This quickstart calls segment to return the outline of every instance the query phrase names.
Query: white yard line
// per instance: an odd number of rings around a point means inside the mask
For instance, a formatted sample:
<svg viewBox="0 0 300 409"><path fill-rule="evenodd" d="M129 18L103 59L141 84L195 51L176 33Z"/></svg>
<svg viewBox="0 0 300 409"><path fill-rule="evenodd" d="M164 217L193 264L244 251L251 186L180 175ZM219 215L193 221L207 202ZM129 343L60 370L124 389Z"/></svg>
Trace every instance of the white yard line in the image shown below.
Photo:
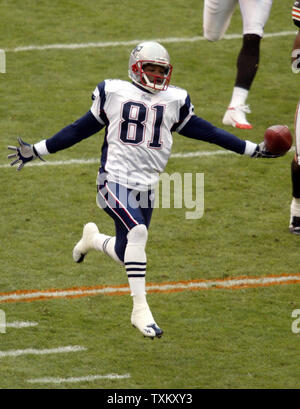
<svg viewBox="0 0 300 409"><path fill-rule="evenodd" d="M100 158L82 159L74 159L55 161L48 161L46 156L46 162L38 161L31 162L25 165L26 167L45 166L57 166L76 165L100 164ZM234 152L226 150L227 151L219 150L213 151L201 151L181 153L176 153L171 155L170 159L177 158L184 158L208 156L233 154ZM0 164L0 168L9 168L11 164Z"/></svg>
<svg viewBox="0 0 300 409"><path fill-rule="evenodd" d="M106 375L90 375L79 377L70 377L66 378L52 377L36 378L32 379L28 379L27 382L32 383L58 384L67 383L89 382L97 380L108 379L116 380L130 378L130 374L119 375L117 374L108 374Z"/></svg>
<svg viewBox="0 0 300 409"><path fill-rule="evenodd" d="M287 276L271 277L249 278L242 278L227 280L211 280L199 282L193 282L173 284L167 284L151 286L147 287L147 291L156 290L165 291L181 289L209 289L214 287L225 288L232 288L242 286L259 286L276 284L287 283L291 282L296 280L300 282L300 276L291 275Z"/></svg>
<svg viewBox="0 0 300 409"><path fill-rule="evenodd" d="M15 357L23 355L41 355L52 354L63 353L76 352L83 351L87 350L87 348L80 346L64 346L66 347L62 347L47 349L35 349L31 348L25 349L12 350L4 351L0 351L0 358L9 357Z"/></svg>
<svg viewBox="0 0 300 409"><path fill-rule="evenodd" d="M100 158L92 158L90 159L74 159L55 161L48 161L44 162L36 160L25 165L26 167L47 166L61 166L76 165L80 165L99 164L100 167ZM227 150L216 150L212 151L205 151L183 152L175 153L170 156L170 160L173 159L180 159L198 157L205 157L221 155L229 155L234 154L239 155L234 152ZM10 164L0 164L0 168L7 168L11 167ZM289 152L294 152L295 148L293 146Z"/></svg>
<svg viewBox="0 0 300 409"><path fill-rule="evenodd" d="M31 45L25 46L21 46L9 49L4 49L4 51L9 52L19 52L30 51L45 50L54 49L73 50L85 48L105 48L110 47L129 46L133 46L143 41L157 41L163 43L189 43L201 41L205 40L204 36L195 36L191 37L172 37L152 39L144 40L146 39L138 39L126 41L91 42L83 43L59 44ZM296 31L280 31L282 32L268 33L264 33L264 38L269 38L287 36L295 35ZM224 40L231 40L243 38L241 34L228 34L223 37Z"/></svg>
<svg viewBox="0 0 300 409"><path fill-rule="evenodd" d="M2 324L0 322L0 327L4 327L3 326L7 328L15 328L19 329L24 328L37 326L39 324L36 322L32 322L24 321L26 322L18 321L14 321L14 322Z"/></svg>
<svg viewBox="0 0 300 409"><path fill-rule="evenodd" d="M159 292L166 292L190 290L219 288L230 289L240 287L245 287L273 285L279 284L300 283L300 274L290 275L267 276L257 277L243 277L228 279L204 280L194 280L187 282L148 284L146 288L148 292L154 291ZM112 286L97 288L97 287L86 289L85 288L46 291L27 291L23 294L19 292L0 295L0 303L13 302L21 302L29 300L48 299L71 297L76 297L91 296L103 294L109 295L119 293L129 294L129 286Z"/></svg>
<svg viewBox="0 0 300 409"><path fill-rule="evenodd" d="M100 294L109 294L117 292L115 291L121 292L128 293L130 288L126 287L120 287L122 288L116 287L94 288L86 290L80 289L75 290L71 289L52 291L46 292L48 291L39 291L27 292L23 294L18 293L13 293L6 295L0 296L0 302L15 301L24 301L29 300L33 298L36 299L41 298L45 299L58 298L73 297L86 296Z"/></svg>

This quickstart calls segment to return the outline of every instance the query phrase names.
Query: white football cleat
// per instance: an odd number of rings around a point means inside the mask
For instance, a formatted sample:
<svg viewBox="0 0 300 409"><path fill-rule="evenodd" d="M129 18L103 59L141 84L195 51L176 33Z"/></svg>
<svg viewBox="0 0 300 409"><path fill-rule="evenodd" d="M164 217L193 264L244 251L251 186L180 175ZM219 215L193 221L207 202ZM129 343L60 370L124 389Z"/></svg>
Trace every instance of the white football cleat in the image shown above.
<svg viewBox="0 0 300 409"><path fill-rule="evenodd" d="M147 303L143 303L145 304L134 305L131 317L131 322L133 326L140 330L144 337L149 337L153 339L155 337L160 338L163 334L163 332L158 326L155 322L149 307Z"/></svg>
<svg viewBox="0 0 300 409"><path fill-rule="evenodd" d="M73 250L73 258L75 262L80 263L84 260L84 258L88 252L88 251L93 249L92 241L95 235L95 234L99 234L99 232L98 228L95 223L89 222L91 223L88 223L84 226L83 231L82 237L78 243L75 246Z"/></svg>
<svg viewBox="0 0 300 409"><path fill-rule="evenodd" d="M239 105L241 106L232 107L228 107L228 108L223 118L223 124L226 125L230 125L236 128L243 129L251 129L253 128L251 124L247 121L246 117L246 113L251 113L250 109L248 105Z"/></svg>

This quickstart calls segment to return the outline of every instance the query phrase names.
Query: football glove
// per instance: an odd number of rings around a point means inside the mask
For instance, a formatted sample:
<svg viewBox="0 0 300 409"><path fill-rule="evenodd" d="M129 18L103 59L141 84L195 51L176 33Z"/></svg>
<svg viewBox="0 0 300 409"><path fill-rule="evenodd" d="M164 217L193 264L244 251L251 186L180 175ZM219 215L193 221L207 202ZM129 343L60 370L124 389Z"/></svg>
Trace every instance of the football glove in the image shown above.
<svg viewBox="0 0 300 409"><path fill-rule="evenodd" d="M37 157L41 160L45 162L45 161L38 153L34 146L29 144L25 142L20 138L18 138L18 140L20 147L10 146L8 146L8 149L15 151L15 153L8 155L8 159L16 158L9 164L12 166L20 162L17 168L18 171L20 171L26 163L31 161L37 158Z"/></svg>
<svg viewBox="0 0 300 409"><path fill-rule="evenodd" d="M282 156L282 154L273 154L266 149L265 142L261 142L261 143L257 145L256 149L252 155L250 156L253 158L276 158Z"/></svg>

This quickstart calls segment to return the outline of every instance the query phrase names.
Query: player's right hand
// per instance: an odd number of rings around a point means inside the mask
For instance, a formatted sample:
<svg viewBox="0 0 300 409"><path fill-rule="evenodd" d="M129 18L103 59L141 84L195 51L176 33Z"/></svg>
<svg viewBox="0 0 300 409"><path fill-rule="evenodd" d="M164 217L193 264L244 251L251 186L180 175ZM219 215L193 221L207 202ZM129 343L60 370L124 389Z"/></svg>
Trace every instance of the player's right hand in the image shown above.
<svg viewBox="0 0 300 409"><path fill-rule="evenodd" d="M15 153L8 155L8 159L15 159L9 164L12 166L18 163L19 163L17 170L20 171L26 163L31 161L39 157L40 160L45 161L38 153L34 147L34 145L31 145L25 142L20 138L18 138L18 141L20 146L18 147L12 146L8 146L8 149L11 150L15 151Z"/></svg>

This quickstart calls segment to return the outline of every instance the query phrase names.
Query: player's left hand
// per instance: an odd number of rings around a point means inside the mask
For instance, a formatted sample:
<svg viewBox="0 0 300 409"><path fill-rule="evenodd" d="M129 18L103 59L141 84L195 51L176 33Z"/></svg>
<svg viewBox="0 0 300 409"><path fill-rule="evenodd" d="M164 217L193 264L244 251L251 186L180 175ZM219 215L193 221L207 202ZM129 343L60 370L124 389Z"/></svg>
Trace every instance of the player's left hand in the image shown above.
<svg viewBox="0 0 300 409"><path fill-rule="evenodd" d="M18 171L20 171L26 163L35 159L38 157L40 160L45 161L38 153L34 147L34 145L31 145L25 142L20 138L18 138L18 140L20 147L10 146L9 145L7 149L15 151L15 153L8 155L8 159L10 159L14 158L14 160L9 164L12 166L20 162L17 168Z"/></svg>
<svg viewBox="0 0 300 409"><path fill-rule="evenodd" d="M255 152L250 156L253 158L276 158L284 155L280 154L273 154L266 149L265 142L261 142L261 143L257 145Z"/></svg>

